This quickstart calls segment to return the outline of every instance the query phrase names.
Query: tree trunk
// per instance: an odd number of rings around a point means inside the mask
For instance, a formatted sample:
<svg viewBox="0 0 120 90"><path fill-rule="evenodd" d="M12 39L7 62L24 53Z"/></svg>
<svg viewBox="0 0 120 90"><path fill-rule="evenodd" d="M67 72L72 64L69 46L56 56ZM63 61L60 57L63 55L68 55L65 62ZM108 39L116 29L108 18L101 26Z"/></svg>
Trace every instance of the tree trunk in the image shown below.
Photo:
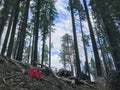
<svg viewBox="0 0 120 90"><path fill-rule="evenodd" d="M107 64L108 58L106 58L106 54L102 47L100 40L100 38L98 34L97 33L98 42L100 46L101 53L103 58L104 65L105 67L106 75L108 78L109 69Z"/></svg>
<svg viewBox="0 0 120 90"><path fill-rule="evenodd" d="M84 5L87 18L88 22L89 29L92 43L93 47L94 55L96 63L97 75L97 76L101 76L102 75L101 64L98 51L97 46L95 39L95 38L92 26L90 19L88 10L86 2L86 0L83 0Z"/></svg>
<svg viewBox="0 0 120 90"><path fill-rule="evenodd" d="M49 66L51 69L51 26L50 26L49 39Z"/></svg>
<svg viewBox="0 0 120 90"><path fill-rule="evenodd" d="M120 51L120 47L118 43L120 42L119 33L115 28L115 27L112 20L110 20L106 17L103 17L103 21L105 25L106 31L108 35L108 38L110 42L110 46L112 47L112 53L115 63L116 69L119 70L120 70L120 62L119 64L120 60L120 54L119 56Z"/></svg>
<svg viewBox="0 0 120 90"><path fill-rule="evenodd" d="M100 14L103 21L104 27L105 27L105 31L107 34L109 42L111 49L112 54L117 71L118 70L120 70L120 54L119 56L120 50L120 44L119 46L120 38L120 33L116 27L114 23L114 21L112 17L109 15L111 15L109 11L106 12L105 8L107 8L107 4L106 6L105 2L101 1L96 1L96 6L98 9L97 10L98 12L96 13Z"/></svg>
<svg viewBox="0 0 120 90"><path fill-rule="evenodd" d="M76 74L77 78L80 78L81 69L80 64L80 60L79 56L78 45L77 40L76 31L75 22L73 9L72 0L69 0L71 12L72 23L73 31L74 43L75 47L74 45L76 58L76 63L77 75Z"/></svg>
<svg viewBox="0 0 120 90"><path fill-rule="evenodd" d="M15 33L18 20L19 9L20 1L21 0L18 0L16 3L14 14L13 27L12 28L11 35L8 47L7 53L7 57L11 57L13 46Z"/></svg>
<svg viewBox="0 0 120 90"><path fill-rule="evenodd" d="M32 45L31 58L31 63L33 66L34 62L33 64L34 60L34 56L33 58L34 54L34 49L35 43L35 39L34 35L35 37L34 33L35 33L33 30L33 36Z"/></svg>
<svg viewBox="0 0 120 90"><path fill-rule="evenodd" d="M32 39L32 35L30 35L30 41L29 45L28 49L29 47L28 54L28 59L27 63L29 64L30 58L31 46Z"/></svg>
<svg viewBox="0 0 120 90"><path fill-rule="evenodd" d="M22 57L24 45L25 39L26 29L27 25L28 15L29 10L30 0L27 0L26 3L24 14L23 22L21 27L19 41L20 39L19 43L16 57L17 60L22 61Z"/></svg>
<svg viewBox="0 0 120 90"><path fill-rule="evenodd" d="M35 62L39 61L37 60L38 56L37 53L38 55L38 34L39 30L38 32L39 28L39 23L40 9L40 0L37 0L37 9L36 7L37 10L36 15L35 24L34 29L35 27L34 31L34 35L33 38L34 38L33 51L33 55L32 62L33 66L36 66L36 63Z"/></svg>
<svg viewBox="0 0 120 90"><path fill-rule="evenodd" d="M105 74L108 79L108 75L110 70L108 66L108 59L109 59L108 55L107 51L108 53L107 48L107 46L105 40L105 38L101 38L101 35L105 36L105 34L102 29L104 28L99 25L101 25L100 20L102 20L97 18L100 16L95 17L98 19L96 20L98 25L95 27L97 27L100 29L99 30L98 32L97 28L96 29L97 40L101 51L101 54L102 56L105 69L106 74L105 72ZM93 13L91 14L95 16L95 14ZM94 23L95 23L95 22L94 21Z"/></svg>
<svg viewBox="0 0 120 90"><path fill-rule="evenodd" d="M73 63L72 60L71 55L72 55L70 50L70 46L68 44L68 50L69 56L69 60L71 68L72 75L74 75Z"/></svg>
<svg viewBox="0 0 120 90"><path fill-rule="evenodd" d="M87 50L84 37L84 32L83 31L82 24L81 20L80 11L78 11L79 15L80 23L81 32L82 36L83 44L85 56L85 61L86 59L85 63L86 61L86 72L85 70L86 74L87 74L87 72L90 78L90 72L89 65L88 61Z"/></svg>
<svg viewBox="0 0 120 90"><path fill-rule="evenodd" d="M43 39L42 52L42 58L41 63L42 65L44 61L44 57L45 47L45 31L44 29Z"/></svg>
<svg viewBox="0 0 120 90"><path fill-rule="evenodd" d="M11 15L8 26L7 31L3 45L1 52L2 55L4 55L7 47L7 44L10 33L12 23L13 19L13 14L11 14Z"/></svg>
<svg viewBox="0 0 120 90"><path fill-rule="evenodd" d="M14 47L12 56L15 60L17 54L19 42L20 40L20 31L18 31L17 39L16 40L14 44Z"/></svg>
<svg viewBox="0 0 120 90"><path fill-rule="evenodd" d="M9 3L10 5L9 1L5 0L4 3L3 12L1 17L0 18L0 41L1 39L1 38L4 28L5 25L8 17L9 11Z"/></svg>

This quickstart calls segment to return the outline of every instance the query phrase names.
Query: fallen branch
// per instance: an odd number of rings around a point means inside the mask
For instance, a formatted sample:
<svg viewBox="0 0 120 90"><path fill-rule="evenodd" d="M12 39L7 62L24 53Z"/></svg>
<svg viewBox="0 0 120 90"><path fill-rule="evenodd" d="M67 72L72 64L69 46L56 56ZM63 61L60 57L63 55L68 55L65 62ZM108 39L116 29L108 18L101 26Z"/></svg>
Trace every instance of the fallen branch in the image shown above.
<svg viewBox="0 0 120 90"><path fill-rule="evenodd" d="M3 56L4 59L10 61L14 64L20 69L22 73L25 73L25 69L20 65L21 64L25 65L23 63L16 60L11 59L7 57ZM19 63L20 64L18 64L18 63Z"/></svg>
<svg viewBox="0 0 120 90"><path fill-rule="evenodd" d="M8 63L8 62L4 56L0 56L1 61L2 61L6 63Z"/></svg>
<svg viewBox="0 0 120 90"><path fill-rule="evenodd" d="M43 66L49 70L50 72L51 70L51 72L54 76L55 77L58 79L62 80L63 81L68 82L72 84L74 82L75 84L75 80L73 80L66 78L60 77L53 72L52 69L42 64L36 63L39 65ZM78 80L85 85L86 85L92 88L96 88L95 87L82 80Z"/></svg>
<svg viewBox="0 0 120 90"><path fill-rule="evenodd" d="M86 82L82 80L80 80L80 82L90 87L95 89L95 87L93 85L89 84Z"/></svg>
<svg viewBox="0 0 120 90"><path fill-rule="evenodd" d="M6 79L11 79L9 78L15 77L21 74L13 74L15 75L8 76L2 79L4 83L4 84L8 86L7 81L6 83Z"/></svg>
<svg viewBox="0 0 120 90"><path fill-rule="evenodd" d="M50 71L53 75L54 77L58 79L66 82L73 83L74 82L75 84L75 80L73 78L73 80L66 78L60 77L54 73L52 69L42 64L36 63L37 65L41 65L41 68L30 66L32 65L27 64L23 64L22 62L12 59L10 59L4 56L2 57L1 55L0 58L3 58L1 59L5 60L6 64L9 60L10 61L14 64L21 70L22 74L25 73L25 69L19 64L21 64L25 66L28 66L29 68L33 67L31 68L42 69L40 70L44 69L43 67L47 68L46 69L46 70ZM6 81L6 79L8 79L18 75L21 75L19 74L14 74L16 75L12 75L8 77L4 78L3 77L3 81L6 85L7 84ZM79 81L85 85L90 86L88 87L95 88L93 86L82 80ZM7 60L8 60L8 61L7 62ZM45 79L44 78L44 80L45 80Z"/></svg>

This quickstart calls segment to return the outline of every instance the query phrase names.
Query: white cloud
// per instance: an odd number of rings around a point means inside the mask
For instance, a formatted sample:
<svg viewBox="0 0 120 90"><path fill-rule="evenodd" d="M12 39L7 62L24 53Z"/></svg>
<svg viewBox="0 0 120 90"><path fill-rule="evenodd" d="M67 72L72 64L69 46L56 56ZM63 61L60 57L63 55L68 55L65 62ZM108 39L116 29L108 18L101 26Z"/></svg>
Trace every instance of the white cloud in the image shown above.
<svg viewBox="0 0 120 90"><path fill-rule="evenodd" d="M56 4L55 5L58 12L65 14L68 12L65 8L67 3L65 3L65 0L57 0Z"/></svg>
<svg viewBox="0 0 120 90"><path fill-rule="evenodd" d="M59 64L60 56L59 58L59 53L61 46L61 37L66 33L70 33L68 34L73 35L72 32L72 27L71 16L69 11L67 11L66 7L68 3L67 0L65 3L65 0L57 0L56 5L57 10L59 15L58 16L57 20L56 20L54 28L55 28L55 32L53 33L52 34L52 40L54 49L53 47L52 52L52 60L51 58L52 62L52 66L55 67L60 68L61 66L60 62ZM78 41L79 46L77 47L79 47L79 51L80 59L82 61L82 65L85 60L85 57L83 47L83 42L81 40L81 33L78 33L77 31L78 37L78 39L79 43ZM87 22L85 20L83 23L82 21L84 32L87 34L89 34Z"/></svg>
<svg viewBox="0 0 120 90"><path fill-rule="evenodd" d="M59 68L61 67L58 65L61 65L59 62L60 59L58 55L59 55L59 53L61 46L61 37L66 33L72 34L71 33L71 20L69 19L64 20L60 19L60 22L57 22L54 27L55 28L55 32L53 33L52 34L52 40L53 44L52 55L53 53L52 58L52 66ZM54 52L56 52L55 56L54 53Z"/></svg>
<svg viewBox="0 0 120 90"><path fill-rule="evenodd" d="M51 65L51 66L56 68L59 69L63 67L63 66L60 62L59 64L59 59L60 59L58 55L56 54L57 55L53 55L51 59L52 60Z"/></svg>
<svg viewBox="0 0 120 90"><path fill-rule="evenodd" d="M61 37L66 33L73 34L71 32L72 28L71 23L71 19L70 14L65 7L66 7L66 4L64 0L57 0L56 5L55 5L57 9L58 15L58 17L56 21L55 22L55 26L54 27L55 31L56 32L52 33L52 40L53 44L52 53L52 60L51 58L52 65L53 67L62 68L62 64L60 63L59 62L60 59L59 54L61 47Z"/></svg>

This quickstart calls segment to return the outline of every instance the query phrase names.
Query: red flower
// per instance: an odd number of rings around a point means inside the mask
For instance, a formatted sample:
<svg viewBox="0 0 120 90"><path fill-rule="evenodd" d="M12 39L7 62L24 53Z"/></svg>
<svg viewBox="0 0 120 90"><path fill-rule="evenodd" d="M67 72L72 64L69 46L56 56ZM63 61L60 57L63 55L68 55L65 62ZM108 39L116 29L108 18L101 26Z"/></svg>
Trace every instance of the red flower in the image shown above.
<svg viewBox="0 0 120 90"><path fill-rule="evenodd" d="M29 75L30 73L30 77L35 77L39 80L40 80L42 73L42 71L40 70L32 69L31 67L30 71Z"/></svg>

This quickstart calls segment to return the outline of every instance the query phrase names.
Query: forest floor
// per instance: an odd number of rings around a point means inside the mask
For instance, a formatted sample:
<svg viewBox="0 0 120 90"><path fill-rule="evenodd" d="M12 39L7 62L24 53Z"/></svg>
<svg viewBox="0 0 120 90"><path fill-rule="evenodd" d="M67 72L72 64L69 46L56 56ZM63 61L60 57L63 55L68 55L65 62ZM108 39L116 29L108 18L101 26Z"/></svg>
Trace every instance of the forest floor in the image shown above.
<svg viewBox="0 0 120 90"><path fill-rule="evenodd" d="M30 69L30 67L31 66L27 65L14 61L12 61L7 58L0 56L0 90L106 90L108 89L104 89L104 85L103 83L101 84L96 84L92 86L95 88L92 88L86 85L75 85L73 86L59 79L54 77L54 75L50 74L48 75L44 73L42 75L40 80L38 80L38 79L34 77L30 77L29 73Z"/></svg>

